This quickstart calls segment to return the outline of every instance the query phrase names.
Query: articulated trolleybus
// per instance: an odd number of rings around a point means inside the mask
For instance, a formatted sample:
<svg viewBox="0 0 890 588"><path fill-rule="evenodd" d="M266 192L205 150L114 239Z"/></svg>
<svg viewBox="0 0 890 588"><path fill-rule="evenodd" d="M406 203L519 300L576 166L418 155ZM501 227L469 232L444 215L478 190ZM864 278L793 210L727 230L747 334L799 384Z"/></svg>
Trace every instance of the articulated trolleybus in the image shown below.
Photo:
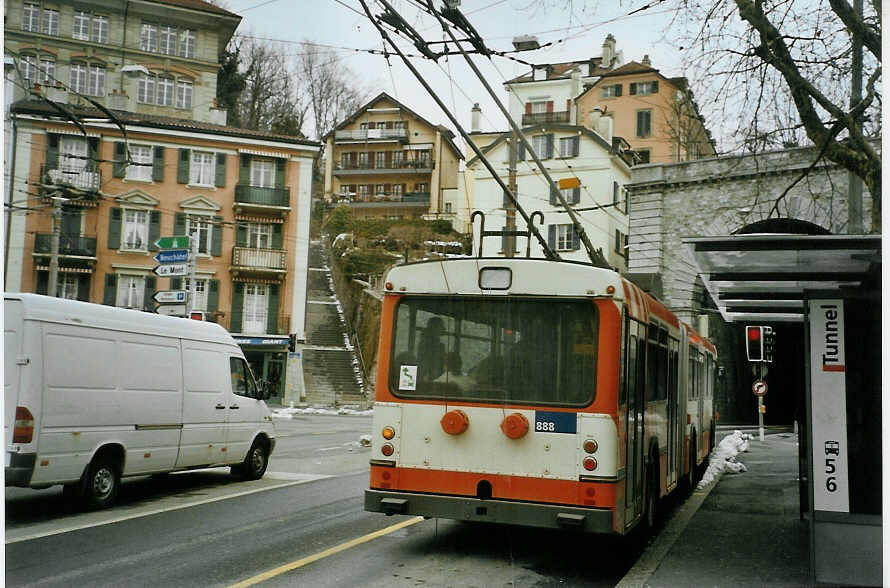
<svg viewBox="0 0 890 588"><path fill-rule="evenodd" d="M391 269L385 285L373 424L370 487L364 496L367 511L556 528L572 528L594 533L625 534L642 523L654 525L659 499L679 487L691 488L714 440L713 389L716 349L657 301L615 272L580 263L523 258L470 258L408 264Z"/></svg>

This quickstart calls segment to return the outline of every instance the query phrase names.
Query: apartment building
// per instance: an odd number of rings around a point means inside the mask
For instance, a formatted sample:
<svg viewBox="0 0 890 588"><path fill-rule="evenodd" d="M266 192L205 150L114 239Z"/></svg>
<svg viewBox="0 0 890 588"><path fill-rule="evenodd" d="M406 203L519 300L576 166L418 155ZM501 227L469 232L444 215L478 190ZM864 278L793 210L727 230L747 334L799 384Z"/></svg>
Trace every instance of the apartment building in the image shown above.
<svg viewBox="0 0 890 588"><path fill-rule="evenodd" d="M6 79L19 96L8 108L9 138L6 231L5 290L34 292L153 312L165 311L154 302L155 292L167 290L196 290L190 306L229 330L242 346L256 376L270 382L279 398L299 400L304 391L299 350L289 351L289 342L305 340L306 289L312 166L321 144L301 138L225 126L226 113L214 105L219 56L241 18L201 0L133 0L53 3L15 2L6 4L6 57L13 62ZM188 276L160 277L156 271L157 238L186 235L198 240L195 285ZM56 291L50 291L51 274L56 276ZM58 235L58 254L53 253L54 235Z"/></svg>
<svg viewBox="0 0 890 588"><path fill-rule="evenodd" d="M458 166L462 155L453 141L454 134L444 126L433 124L387 94L381 93L339 124L325 137L326 149L324 196L328 202L345 202L357 217L456 219Z"/></svg>

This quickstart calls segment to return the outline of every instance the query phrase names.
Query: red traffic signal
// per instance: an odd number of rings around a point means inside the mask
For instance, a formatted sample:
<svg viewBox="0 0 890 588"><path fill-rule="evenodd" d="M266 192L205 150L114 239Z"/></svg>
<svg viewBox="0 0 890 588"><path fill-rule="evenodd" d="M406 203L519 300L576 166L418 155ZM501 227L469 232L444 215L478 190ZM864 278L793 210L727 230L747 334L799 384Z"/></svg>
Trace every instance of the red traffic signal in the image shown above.
<svg viewBox="0 0 890 588"><path fill-rule="evenodd" d="M763 326L746 326L746 351L748 361L757 362L763 361Z"/></svg>
<svg viewBox="0 0 890 588"><path fill-rule="evenodd" d="M190 319L202 321L205 320L205 315L203 311L191 311L189 317Z"/></svg>

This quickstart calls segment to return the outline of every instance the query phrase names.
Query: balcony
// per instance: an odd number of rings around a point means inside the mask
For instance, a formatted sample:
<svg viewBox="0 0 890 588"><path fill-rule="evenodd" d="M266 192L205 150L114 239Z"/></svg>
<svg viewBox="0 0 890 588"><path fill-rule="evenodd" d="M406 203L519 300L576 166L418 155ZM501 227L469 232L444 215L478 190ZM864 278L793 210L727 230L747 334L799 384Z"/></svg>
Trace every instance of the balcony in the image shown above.
<svg viewBox="0 0 890 588"><path fill-rule="evenodd" d="M231 271L236 275L247 273L285 273L287 269L287 251L282 249L266 249L235 246L233 250Z"/></svg>
<svg viewBox="0 0 890 588"><path fill-rule="evenodd" d="M570 121L570 111L559 111L557 112L549 112L539 113L523 114L522 119L522 126L531 126L539 124L552 123L559 123L568 124Z"/></svg>
<svg viewBox="0 0 890 588"><path fill-rule="evenodd" d="M256 211L275 212L286 212L290 210L290 191L289 187L265 187L253 186L245 184L239 184L235 186L235 209L248 209Z"/></svg>
<svg viewBox="0 0 890 588"><path fill-rule="evenodd" d="M346 130L341 130L335 131L334 139L337 142L362 141L392 141L407 142L409 137L407 128L400 128L384 129L376 128L374 129Z"/></svg>
<svg viewBox="0 0 890 588"><path fill-rule="evenodd" d="M59 250L60 256L65 257L85 258L95 260L96 258L96 247L97 241L96 237L64 235L60 235ZM50 255L52 250L52 233L36 233L33 253L36 255Z"/></svg>
<svg viewBox="0 0 890 588"><path fill-rule="evenodd" d="M338 162L333 172L334 176L367 175L416 174L431 174L436 163L431 159L424 159L422 160L412 160L392 163L387 167L377 167L371 163L350 163Z"/></svg>
<svg viewBox="0 0 890 588"><path fill-rule="evenodd" d="M48 167L42 164L40 175L43 184L54 184L58 186L70 187L90 192L98 192L101 185L101 175L99 171L86 169L76 170L68 170L58 167Z"/></svg>
<svg viewBox="0 0 890 588"><path fill-rule="evenodd" d="M242 335L288 335L290 326L291 319L290 315L282 314L276 317L260 316L254 315L247 319L242 309L235 310L233 309L228 317L219 317L216 322L232 332Z"/></svg>
<svg viewBox="0 0 890 588"><path fill-rule="evenodd" d="M410 192L402 195L388 194L379 194L363 196L358 196L354 195L346 196L341 195L341 197L351 208L372 208L395 207L417 207L428 208L430 201L430 192Z"/></svg>

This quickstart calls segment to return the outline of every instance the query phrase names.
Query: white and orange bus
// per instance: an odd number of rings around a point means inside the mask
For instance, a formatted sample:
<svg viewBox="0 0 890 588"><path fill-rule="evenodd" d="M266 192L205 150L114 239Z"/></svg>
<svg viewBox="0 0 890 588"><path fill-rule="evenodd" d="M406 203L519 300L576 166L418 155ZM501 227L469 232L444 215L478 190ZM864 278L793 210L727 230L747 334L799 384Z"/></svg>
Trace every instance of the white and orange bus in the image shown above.
<svg viewBox="0 0 890 588"><path fill-rule="evenodd" d="M386 278L379 345L369 489L365 492L366 511L557 528L575 528L587 532L625 534L643 522L654 524L659 498L684 485L691 486L713 440L713 383L716 349L675 317L662 304L613 271L578 263L522 258L477 258L415 263L393 268Z"/></svg>

